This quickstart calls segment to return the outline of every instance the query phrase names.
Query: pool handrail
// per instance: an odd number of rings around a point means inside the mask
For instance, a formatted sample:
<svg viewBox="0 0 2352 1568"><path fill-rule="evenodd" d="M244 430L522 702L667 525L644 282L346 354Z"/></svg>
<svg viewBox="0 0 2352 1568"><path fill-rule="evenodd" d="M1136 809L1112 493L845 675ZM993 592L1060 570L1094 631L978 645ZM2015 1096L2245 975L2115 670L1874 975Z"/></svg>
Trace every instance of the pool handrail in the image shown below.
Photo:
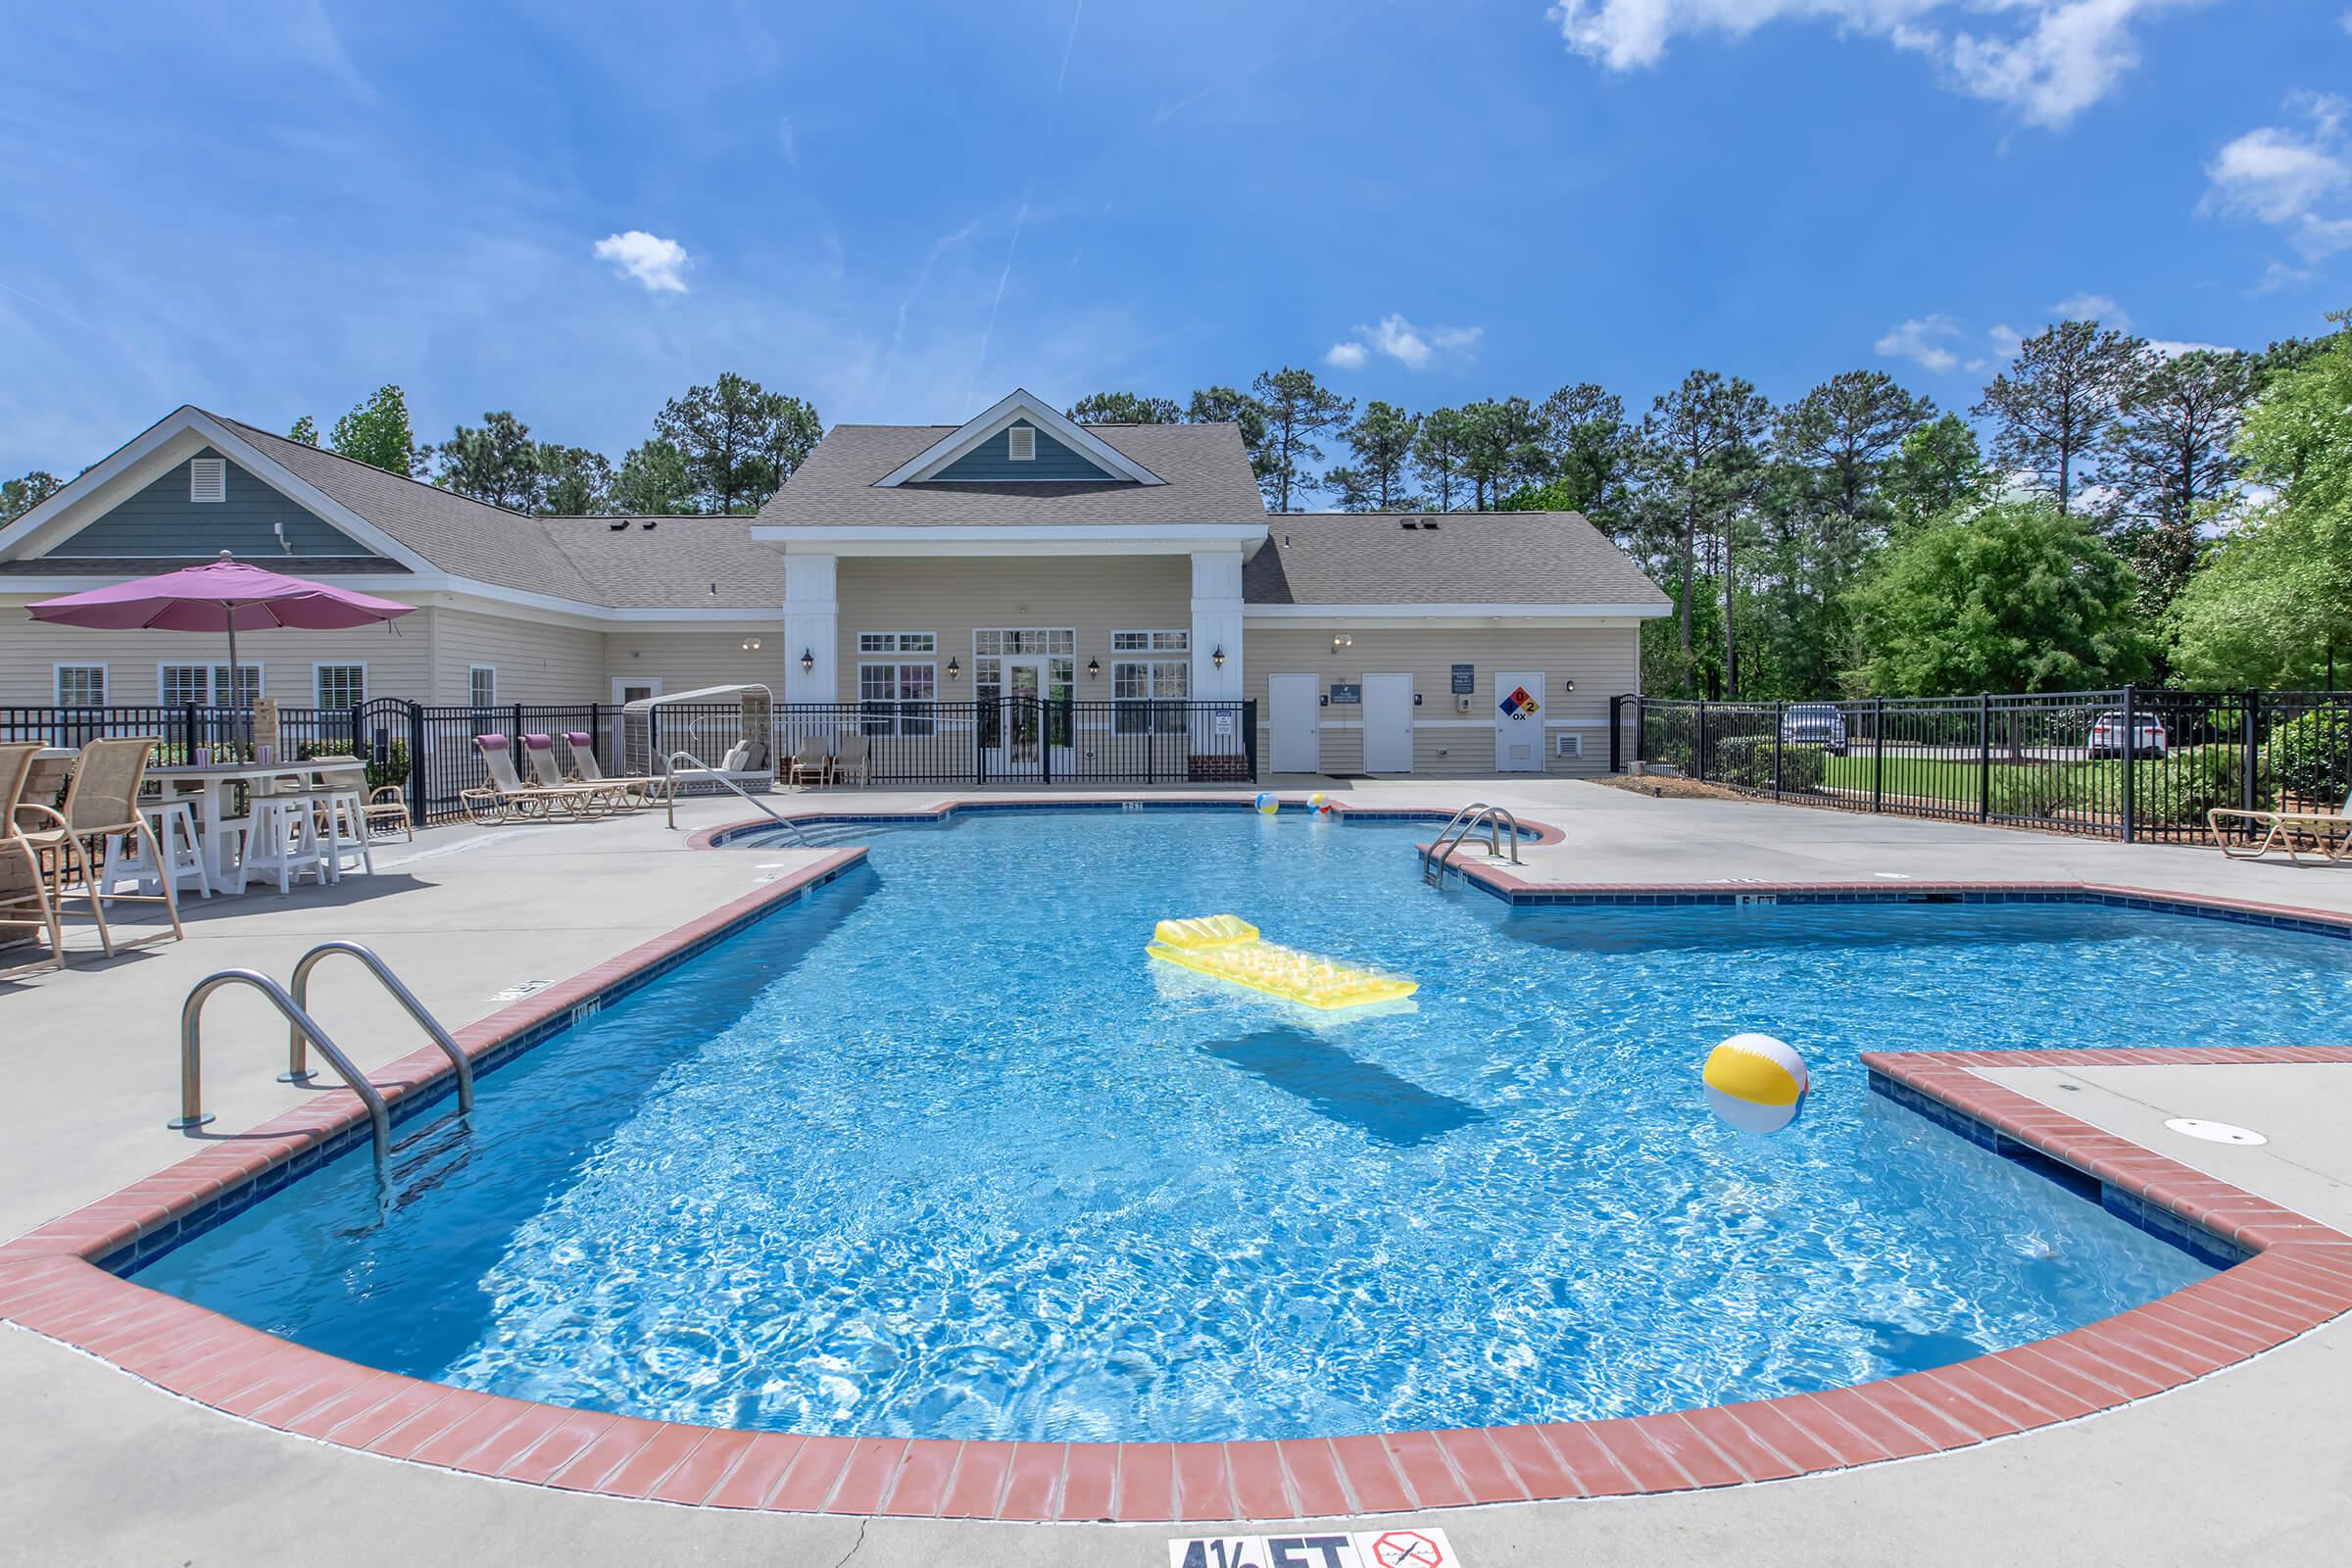
<svg viewBox="0 0 2352 1568"><path fill-rule="evenodd" d="M378 1159L388 1157L391 1146L389 1109L380 1092L272 977L250 969L226 969L205 977L188 994L181 1012L181 1114L166 1124L173 1130L194 1131L215 1119L201 1108L201 1015L204 1004L216 992L232 985L244 985L259 991L299 1030L313 1040L345 1083L362 1101L369 1115Z"/></svg>
<svg viewBox="0 0 2352 1568"><path fill-rule="evenodd" d="M746 792L722 771L714 768L690 752L681 750L670 753L665 762L665 771L674 781L676 768L681 761L693 764L703 776L720 784L754 807L792 834L795 842L804 848L810 848L805 837L794 823ZM675 814L676 790L673 786L666 794L667 827L672 830L676 829Z"/></svg>
<svg viewBox="0 0 2352 1568"><path fill-rule="evenodd" d="M1483 824L1487 829L1489 858L1502 858L1498 822L1508 825L1510 833L1509 863L1522 864L1518 851L1521 829L1513 812L1506 808L1483 802L1472 802L1459 808L1424 853L1423 873L1427 885L1442 886L1450 852L1468 839Z"/></svg>
<svg viewBox="0 0 2352 1568"><path fill-rule="evenodd" d="M405 1008L450 1059L456 1076L460 1112L469 1112L474 1106L473 1063L457 1042L375 952L362 944L346 940L331 940L313 947L298 961L292 973L291 997L296 1009L307 1015L308 1002L307 991L311 973L324 957L345 953L360 961ZM289 1019L289 1070L278 1078L280 1082L307 1083L316 1075L307 1068L306 1042L310 1038L301 1024Z"/></svg>

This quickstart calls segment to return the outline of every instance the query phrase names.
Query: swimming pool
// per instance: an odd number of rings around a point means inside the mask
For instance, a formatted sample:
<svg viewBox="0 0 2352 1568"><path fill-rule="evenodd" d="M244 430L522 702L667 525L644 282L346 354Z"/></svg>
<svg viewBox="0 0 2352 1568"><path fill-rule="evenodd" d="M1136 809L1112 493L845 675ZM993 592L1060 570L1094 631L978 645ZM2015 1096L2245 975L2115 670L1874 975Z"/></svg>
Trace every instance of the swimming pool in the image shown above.
<svg viewBox="0 0 2352 1568"><path fill-rule="evenodd" d="M734 1427L943 1437L1217 1439L1474 1425L1636 1413L1853 1383L2050 1335L2201 1278L2204 1264L1866 1092L1857 1049L2309 1041L2332 1036L2350 997L2341 941L2216 921L2071 905L1528 910L1420 887L1410 846L1429 826L1154 810L959 817L943 826L871 832L871 865L724 944L487 1079L472 1129L444 1120L405 1139L383 1201L366 1160L341 1159L146 1267L138 1279L340 1356L453 1384L562 1403ZM1410 974L1423 988L1406 1008L1325 1018L1169 974L1140 952L1155 918L1233 909L1283 941ZM1751 1026L1797 1042L1815 1065L1815 1098L1803 1121L1769 1143L1731 1134L1704 1113L1695 1067L1716 1038Z"/></svg>

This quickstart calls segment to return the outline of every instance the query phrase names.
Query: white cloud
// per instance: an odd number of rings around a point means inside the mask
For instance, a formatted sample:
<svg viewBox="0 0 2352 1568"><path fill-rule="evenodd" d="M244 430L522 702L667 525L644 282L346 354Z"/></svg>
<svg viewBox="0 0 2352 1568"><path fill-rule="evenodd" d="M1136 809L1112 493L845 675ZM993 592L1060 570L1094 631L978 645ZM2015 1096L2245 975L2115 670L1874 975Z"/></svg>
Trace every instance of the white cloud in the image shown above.
<svg viewBox="0 0 2352 1568"><path fill-rule="evenodd" d="M1988 329L1987 336L1994 350L1995 357L2001 360L2013 360L2022 351L2024 336L2006 322L1996 324Z"/></svg>
<svg viewBox="0 0 2352 1568"><path fill-rule="evenodd" d="M1549 13L1570 49L1617 72L1654 66L1677 35L1717 34L1737 41L1768 24L1787 21L1829 21L1843 34L1873 37L1934 60L1956 89L2006 106L2031 123L2058 128L2110 92L2139 59L2133 22L2159 12L2209 0L1556 0Z"/></svg>
<svg viewBox="0 0 2352 1568"><path fill-rule="evenodd" d="M1354 338L1335 344L1324 356L1327 366L1349 370L1363 368L1372 353L1383 354L1416 372L1441 363L1463 363L1474 357L1483 337L1483 326L1420 328L1399 314L1384 316L1376 325L1356 325Z"/></svg>
<svg viewBox="0 0 2352 1568"><path fill-rule="evenodd" d="M2147 341L2148 348L2161 357L2169 359L2194 352L2227 353L2230 352L2226 346L2202 342L2157 339Z"/></svg>
<svg viewBox="0 0 2352 1568"><path fill-rule="evenodd" d="M1912 360L1931 371L1938 373L1949 371L1960 364L1960 358L1946 343L1961 336L1962 329L1957 321L1945 315L1932 314L1925 317L1905 320L1878 339L1874 347L1880 355Z"/></svg>
<svg viewBox="0 0 2352 1568"><path fill-rule="evenodd" d="M685 249L676 241L635 229L611 235L595 244L595 257L612 263L618 274L639 280L649 292L688 292L682 273L692 263Z"/></svg>
<svg viewBox="0 0 2352 1568"><path fill-rule="evenodd" d="M2088 292L2080 292L2051 305L2049 309L2057 318L2065 320L2090 320L2120 331L2130 331L2131 317L2112 296Z"/></svg>
<svg viewBox="0 0 2352 1568"><path fill-rule="evenodd" d="M2197 210L2200 215L2248 219L2283 230L2289 242L2306 262L2315 262L2352 246L2352 145L2344 128L2352 106L2334 95L2306 93L2292 96L2286 104L2297 123L2259 127L2228 141L2205 167L2209 182ZM2276 287L2293 271L2274 263L2262 286Z"/></svg>

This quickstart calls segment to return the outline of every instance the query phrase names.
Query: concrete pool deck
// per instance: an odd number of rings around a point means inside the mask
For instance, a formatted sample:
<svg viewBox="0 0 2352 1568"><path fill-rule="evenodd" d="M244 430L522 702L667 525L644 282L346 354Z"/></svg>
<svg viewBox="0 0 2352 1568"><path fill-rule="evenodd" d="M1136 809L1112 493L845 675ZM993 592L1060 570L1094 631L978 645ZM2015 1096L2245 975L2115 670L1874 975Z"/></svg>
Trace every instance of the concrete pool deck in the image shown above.
<svg viewBox="0 0 2352 1568"><path fill-rule="evenodd" d="M796 1561L1161 1563L1179 1527L1007 1526L769 1515L574 1495L398 1463L291 1437L185 1401L42 1338L0 1333L0 1393L12 1417L0 1441L0 1560L46 1562L357 1560ZM0 1023L17 1094L16 1137L0 1154L0 1236L49 1219L181 1157L191 1146L160 1125L175 1108L176 1003L197 976L232 963L283 974L310 941L344 936L374 944L453 1027L495 1010L499 990L594 966L813 858L803 852L688 850L653 817L565 827L434 830L386 852L373 884L192 906L191 941L0 987ZM2352 1350L2338 1322L2207 1379L2109 1413L1930 1458L1702 1494L1447 1510L1435 1515L1469 1562L1564 1560L1596 1553L1642 1560L1981 1560L2001 1549L2066 1560L2172 1561L2227 1549L2264 1561L2334 1560L2352 1517ZM1451 807L1475 792L1565 829L1566 841L1526 851L1529 880L1586 883L1855 880L2083 880L2338 910L2352 909L2352 872L2223 861L2213 851L2123 846L1742 803L1653 799L1578 783L1323 786L1363 805ZM2151 1148L2167 1115L2240 1121L2272 1135L2260 1151L2165 1142L2163 1153L2332 1225L2352 1228L2352 1066L2183 1066L1986 1068L1991 1079ZM207 1092L219 1131L248 1126L308 1098L271 1080L283 1064L283 1034L245 999L224 997L208 1032ZM370 1069L415 1048L415 1029L350 969L320 971L318 1013ZM916 808L974 791L822 794L793 806L824 810ZM735 802L688 807L680 820L699 829L747 814ZM306 1525L333 1532L333 1545L295 1541Z"/></svg>

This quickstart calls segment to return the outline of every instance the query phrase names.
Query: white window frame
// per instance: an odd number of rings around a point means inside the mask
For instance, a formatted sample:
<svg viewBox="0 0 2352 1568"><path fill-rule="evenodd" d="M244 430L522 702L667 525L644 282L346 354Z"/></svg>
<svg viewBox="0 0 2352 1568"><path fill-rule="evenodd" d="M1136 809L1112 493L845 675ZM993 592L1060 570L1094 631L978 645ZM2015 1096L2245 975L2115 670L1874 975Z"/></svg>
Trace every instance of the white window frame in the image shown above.
<svg viewBox="0 0 2352 1568"><path fill-rule="evenodd" d="M319 709L333 708L340 710L355 706L364 706L368 699L368 677L367 661L314 661L313 691L314 707ZM330 670L358 670L360 693L356 703L325 703L321 682L323 671Z"/></svg>
<svg viewBox="0 0 2352 1568"><path fill-rule="evenodd" d="M468 709L477 711L497 706L498 681L498 668L495 664L475 663L468 666ZM476 678L486 673L490 678L490 696L486 703L477 696Z"/></svg>
<svg viewBox="0 0 2352 1568"><path fill-rule="evenodd" d="M1181 733L1187 724L1186 710L1180 707L1139 710L1141 704L1179 704L1190 702L1190 637L1189 628L1116 629L1110 635L1114 733ZM1121 695L1121 683L1141 682L1142 695ZM1171 676L1177 692L1163 691Z"/></svg>
<svg viewBox="0 0 2352 1568"><path fill-rule="evenodd" d="M63 662L53 664L53 695L57 708L102 708L106 706L109 677L108 665L104 662ZM96 703L68 703L65 696L64 682L67 671L82 673L95 672L98 678L98 699Z"/></svg>
<svg viewBox="0 0 2352 1568"><path fill-rule="evenodd" d="M939 672L934 647L932 656L860 661L857 666L857 691L861 732L868 736L929 737L936 732ZM882 680L891 696L867 696L868 672L889 672ZM908 674L920 670L928 697L906 696Z"/></svg>
<svg viewBox="0 0 2352 1568"><path fill-rule="evenodd" d="M202 669L205 673L205 696L199 699L197 707L231 707L236 682L233 673L228 683L229 691L223 694L217 689L222 684L219 677L230 668L224 662L180 660L158 662L157 668L157 687L159 704L166 707L176 706L167 694L168 688L165 672L172 669ZM251 671L253 694L257 701L267 690L264 662L240 661L238 669Z"/></svg>
<svg viewBox="0 0 2352 1568"><path fill-rule="evenodd" d="M1036 457L1036 426L1015 424L1007 427L1007 459L1013 462L1034 462Z"/></svg>
<svg viewBox="0 0 2352 1568"><path fill-rule="evenodd" d="M189 461L189 500L191 504L224 504L226 497L226 459L196 457ZM209 489L216 493L204 493Z"/></svg>

